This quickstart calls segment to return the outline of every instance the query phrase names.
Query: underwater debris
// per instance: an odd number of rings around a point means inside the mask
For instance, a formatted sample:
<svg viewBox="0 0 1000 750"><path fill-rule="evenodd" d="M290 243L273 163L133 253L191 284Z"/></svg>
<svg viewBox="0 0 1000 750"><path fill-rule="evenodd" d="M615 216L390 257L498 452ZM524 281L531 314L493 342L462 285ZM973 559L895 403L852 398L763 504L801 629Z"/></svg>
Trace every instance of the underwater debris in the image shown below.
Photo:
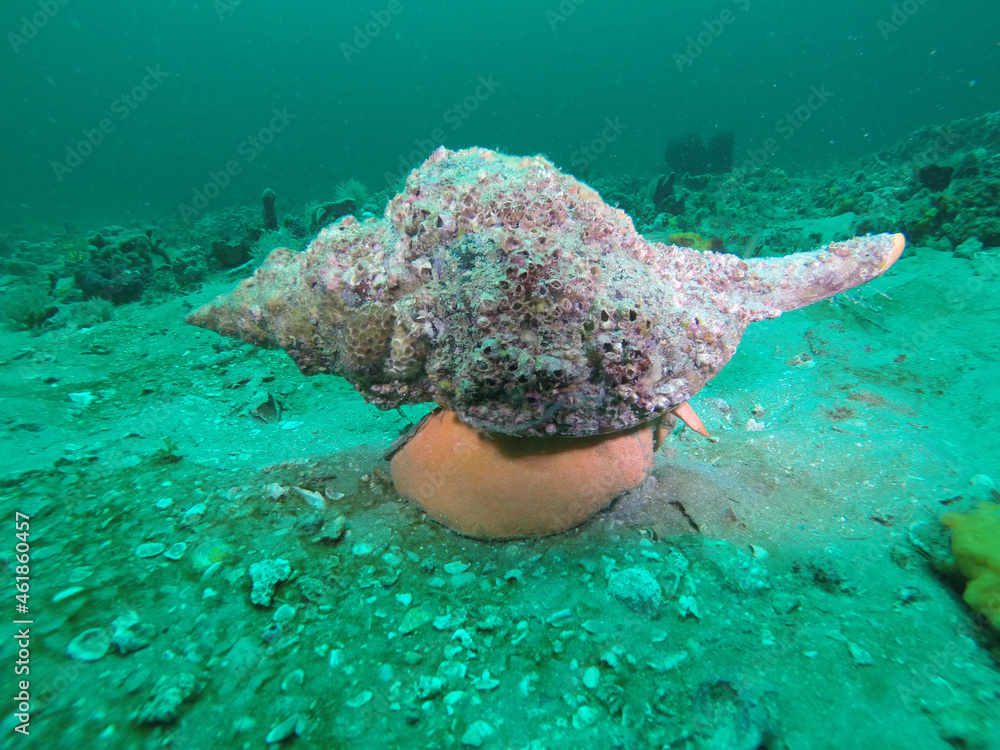
<svg viewBox="0 0 1000 750"><path fill-rule="evenodd" d="M278 583L287 580L291 574L291 568L287 560L279 558L275 559L267 559L249 566L248 572L252 580L252 589L250 599L253 604L262 607L270 606L275 592L275 588Z"/></svg>

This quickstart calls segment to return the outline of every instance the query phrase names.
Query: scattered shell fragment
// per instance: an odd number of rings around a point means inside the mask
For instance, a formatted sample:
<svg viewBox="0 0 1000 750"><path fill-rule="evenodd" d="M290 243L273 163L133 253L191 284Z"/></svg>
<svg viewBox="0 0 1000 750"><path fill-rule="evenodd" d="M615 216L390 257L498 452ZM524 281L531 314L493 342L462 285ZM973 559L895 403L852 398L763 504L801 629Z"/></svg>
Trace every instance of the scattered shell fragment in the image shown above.
<svg viewBox="0 0 1000 750"><path fill-rule="evenodd" d="M343 514L339 514L331 520L325 522L319 535L312 540L315 542L336 542L343 538L346 530L346 518ZM363 545L367 547L370 545Z"/></svg>
<svg viewBox="0 0 1000 750"><path fill-rule="evenodd" d="M688 595L681 595L677 601L677 610L681 617L693 617L697 619L701 619L698 604L695 597Z"/></svg>
<svg viewBox="0 0 1000 750"><path fill-rule="evenodd" d="M564 609L554 613L549 617L548 622L551 626L558 628L568 623L574 617L572 610L568 609Z"/></svg>
<svg viewBox="0 0 1000 750"><path fill-rule="evenodd" d="M478 720L473 722L462 736L461 741L462 744L469 747L480 747L486 739L493 735L494 731L493 727L483 720Z"/></svg>
<svg viewBox="0 0 1000 750"><path fill-rule="evenodd" d="M440 677L422 675L418 678L417 687L417 697L421 700L428 700L438 696L443 690L444 682Z"/></svg>
<svg viewBox="0 0 1000 750"><path fill-rule="evenodd" d="M281 692L287 692L303 685L304 679L304 671L301 669L295 669L287 674L282 681L280 686Z"/></svg>
<svg viewBox="0 0 1000 750"><path fill-rule="evenodd" d="M272 618L274 622L282 623L289 621L294 618L296 611L295 607L288 604L281 604L275 611Z"/></svg>
<svg viewBox="0 0 1000 750"><path fill-rule="evenodd" d="M572 718L572 724L575 729L582 729L594 725L600 718L600 713L595 709L587 705L581 705L574 714Z"/></svg>
<svg viewBox="0 0 1000 750"><path fill-rule="evenodd" d="M349 700L344 704L351 708L360 708L369 702L373 697L372 691L366 690Z"/></svg>
<svg viewBox="0 0 1000 750"><path fill-rule="evenodd" d="M105 628L93 628L84 631L75 637L67 646L67 653L72 659L89 662L98 660L105 656L110 647L110 638Z"/></svg>
<svg viewBox="0 0 1000 750"><path fill-rule="evenodd" d="M874 664L874 660L871 654L866 650L854 643L848 641L847 645L855 665L858 666L871 666Z"/></svg>
<svg viewBox="0 0 1000 750"><path fill-rule="evenodd" d="M150 558L158 556L166 550L166 545L159 542L149 542L137 546L135 550L136 557L145 558Z"/></svg>
<svg viewBox="0 0 1000 750"><path fill-rule="evenodd" d="M489 691L493 690L499 686L499 681L491 677L489 670L484 670L481 676L473 682L473 686L480 691Z"/></svg>
<svg viewBox="0 0 1000 750"><path fill-rule="evenodd" d="M432 613L422 606L417 606L407 611L398 627L400 633L405 635L413 632L422 625L434 619Z"/></svg>
<svg viewBox="0 0 1000 750"><path fill-rule="evenodd" d="M163 554L165 558L174 561L178 561L184 556L186 549L186 544L183 542L177 542L167 549Z"/></svg>
<svg viewBox="0 0 1000 750"><path fill-rule="evenodd" d="M471 566L468 564L457 561L453 561L445 564L443 567L444 571L450 575L457 575L463 573Z"/></svg>
<svg viewBox="0 0 1000 750"><path fill-rule="evenodd" d="M296 728L299 718L299 714L294 714L272 728L266 736L265 743L269 744L283 741L296 733Z"/></svg>
<svg viewBox="0 0 1000 750"><path fill-rule="evenodd" d="M315 509L321 511L325 509L326 505L325 499L320 493L300 487L295 486L294 489L306 502L308 504Z"/></svg>
<svg viewBox="0 0 1000 750"><path fill-rule="evenodd" d="M688 659L689 655L687 651L681 651L673 654L647 661L647 665L655 672L664 673L670 672Z"/></svg>
<svg viewBox="0 0 1000 750"><path fill-rule="evenodd" d="M56 603L73 596L85 590L80 586L73 586L59 592L52 597L51 602Z"/></svg>
<svg viewBox="0 0 1000 750"><path fill-rule="evenodd" d="M92 405L97 399L97 397L88 391L79 392L69 393L68 396L69 400L76 404L84 407Z"/></svg>
<svg viewBox="0 0 1000 750"><path fill-rule="evenodd" d="M197 503L186 511L183 515L181 521L182 525L191 526L195 525L200 522L207 509L205 503Z"/></svg>
<svg viewBox="0 0 1000 750"><path fill-rule="evenodd" d="M288 488L277 483L272 483L264 487L269 497L274 500L280 500L288 494Z"/></svg>
<svg viewBox="0 0 1000 750"><path fill-rule="evenodd" d="M523 583L523 574L521 570L516 568L510 570L505 573L504 578L506 581L515 580L519 583Z"/></svg>

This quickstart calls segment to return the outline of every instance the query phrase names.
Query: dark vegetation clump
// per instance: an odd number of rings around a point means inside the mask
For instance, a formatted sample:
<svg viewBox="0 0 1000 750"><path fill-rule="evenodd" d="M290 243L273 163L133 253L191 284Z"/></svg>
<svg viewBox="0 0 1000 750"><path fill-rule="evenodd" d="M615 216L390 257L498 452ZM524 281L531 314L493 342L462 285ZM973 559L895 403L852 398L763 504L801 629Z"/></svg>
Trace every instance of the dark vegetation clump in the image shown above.
<svg viewBox="0 0 1000 750"><path fill-rule="evenodd" d="M129 230L119 227L109 227L89 239L89 245L83 258L73 263L73 277L76 285L87 299L96 298L106 299L117 305L139 300L153 280L160 265L171 266L171 260L159 240L154 240L152 230L141 231Z"/></svg>

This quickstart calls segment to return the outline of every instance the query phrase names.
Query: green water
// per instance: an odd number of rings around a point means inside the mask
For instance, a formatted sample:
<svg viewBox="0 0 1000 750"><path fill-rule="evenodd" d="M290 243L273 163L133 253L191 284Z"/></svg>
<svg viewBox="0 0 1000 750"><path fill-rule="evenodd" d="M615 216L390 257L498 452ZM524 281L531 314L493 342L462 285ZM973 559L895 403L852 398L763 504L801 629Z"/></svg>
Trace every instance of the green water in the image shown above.
<svg viewBox="0 0 1000 750"><path fill-rule="evenodd" d="M916 127L992 111L1000 97L1000 13L993 2L914 1L895 11L892 3L738 0L691 2L569 0L469 3L456 0L268 3L251 0L146 3L16 0L0 10L3 43L0 230L162 220L178 217L180 206L233 159L240 169L212 204L229 205L255 199L267 185L292 202L313 198L349 176L382 189L387 176L417 164L434 145L491 147L514 153L545 153L563 168L580 167L583 149L610 133L592 160L590 175L661 171L666 141L692 131L707 137L719 129L735 131L737 159L777 137L773 163L784 168L830 164L889 146ZM289 113L289 124L259 151L245 142L270 124L275 108ZM812 86L830 93L818 110L794 112L809 101ZM778 130L789 114L797 119L790 138ZM147 77L147 66L166 75L159 83Z"/></svg>

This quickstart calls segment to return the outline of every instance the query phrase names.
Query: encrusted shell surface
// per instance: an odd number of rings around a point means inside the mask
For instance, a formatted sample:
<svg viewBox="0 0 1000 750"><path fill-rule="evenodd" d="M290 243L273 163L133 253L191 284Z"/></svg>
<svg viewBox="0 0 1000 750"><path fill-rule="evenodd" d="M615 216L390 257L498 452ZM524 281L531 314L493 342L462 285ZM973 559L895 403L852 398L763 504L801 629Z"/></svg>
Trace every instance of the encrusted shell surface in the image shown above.
<svg viewBox="0 0 1000 750"><path fill-rule="evenodd" d="M453 152L441 148L411 174L402 193L389 202L383 218L359 222L350 216L322 230L304 253L276 249L254 275L225 296L189 315L188 321L263 346L285 348L305 374L343 374L370 401L383 409L431 400L449 408L473 426L506 434L579 436L621 430L647 420L689 399L731 358L746 326L861 283L880 273L888 235L858 239L821 252L765 261L646 242L625 213L604 203L592 188L562 173L543 157L511 157L476 148Z"/></svg>

